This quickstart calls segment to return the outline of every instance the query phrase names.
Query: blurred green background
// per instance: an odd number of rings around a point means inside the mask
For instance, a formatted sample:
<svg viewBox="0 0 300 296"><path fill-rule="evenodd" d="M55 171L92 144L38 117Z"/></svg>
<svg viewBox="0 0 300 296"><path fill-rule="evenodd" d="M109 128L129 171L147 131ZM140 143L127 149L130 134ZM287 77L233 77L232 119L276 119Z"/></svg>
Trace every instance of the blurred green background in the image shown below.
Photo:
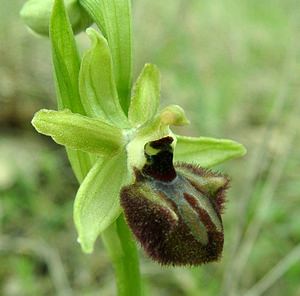
<svg viewBox="0 0 300 296"><path fill-rule="evenodd" d="M133 0L135 49L135 74L139 72L145 62L157 63L162 73L162 105L175 103L184 107L193 124L179 131L193 136L200 135L234 139L244 144L248 150L247 157L227 163L218 169L231 175L232 183L223 220L225 225L225 244L223 257L220 262L194 268L170 268L162 267L146 258L141 250L141 268L145 281L145 294L165 296L237 295L300 295L300 156L299 152L300 100L300 3L296 0L184 0L144 1ZM55 108L55 97L52 75L49 40L30 34L17 14L25 0L0 1L0 229L0 295L115 295L115 287L112 267L100 240L93 255L83 255L77 242L72 219L72 204L78 185L70 169L63 147L57 145L49 138L37 134L30 124L33 113L41 108ZM84 33L77 39L82 50L90 46Z"/></svg>

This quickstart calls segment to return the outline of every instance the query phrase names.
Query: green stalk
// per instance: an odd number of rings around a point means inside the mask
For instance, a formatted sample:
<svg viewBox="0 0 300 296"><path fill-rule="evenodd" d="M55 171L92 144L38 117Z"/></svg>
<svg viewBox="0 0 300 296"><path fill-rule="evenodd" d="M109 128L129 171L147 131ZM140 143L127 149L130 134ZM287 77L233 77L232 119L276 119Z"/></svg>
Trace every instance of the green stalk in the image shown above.
<svg viewBox="0 0 300 296"><path fill-rule="evenodd" d="M81 0L80 2L91 15L107 35L110 48L114 49L112 53L117 79L118 91L122 90L121 95L126 94L126 97L122 98L121 104L126 112L130 103L127 95L130 91L132 74L131 31L131 4L130 0ZM57 97L59 109L67 108L76 113L85 114L81 101L78 85L80 63L80 59L69 19L65 9L63 0L55 0L51 17L50 26L50 38L52 46L52 52L55 78L57 89ZM137 296L141 295L141 279L139 269L139 263L136 245L133 239L130 231L122 215L102 235L103 240L110 256L115 270L118 294L120 296ZM68 149L67 151L73 170L80 184L92 166L92 163L90 155L77 150L72 150Z"/></svg>
<svg viewBox="0 0 300 296"><path fill-rule="evenodd" d="M118 295L121 296L137 296L141 295L141 281L139 267L139 261L138 254L135 242L132 237L131 233L126 223L122 214L115 223L110 226L102 235L103 242L107 249L113 264L115 271Z"/></svg>

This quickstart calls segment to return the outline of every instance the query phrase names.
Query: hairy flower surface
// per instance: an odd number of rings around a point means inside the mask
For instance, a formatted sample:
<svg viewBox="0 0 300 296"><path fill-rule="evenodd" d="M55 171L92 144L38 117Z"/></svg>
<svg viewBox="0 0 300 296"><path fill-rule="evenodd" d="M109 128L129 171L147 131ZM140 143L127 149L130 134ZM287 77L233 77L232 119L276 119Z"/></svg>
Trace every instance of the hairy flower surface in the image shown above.
<svg viewBox="0 0 300 296"><path fill-rule="evenodd" d="M196 265L216 260L220 257L223 247L224 236L221 216L224 200L224 195L229 183L227 178L217 173L186 163L180 163L173 166L173 151L171 145L173 140L170 136L145 144L145 156L147 161L142 170L135 170L135 180L134 184L124 187L121 192L121 204L124 209L127 221L133 232L148 255L162 264L185 265Z"/></svg>

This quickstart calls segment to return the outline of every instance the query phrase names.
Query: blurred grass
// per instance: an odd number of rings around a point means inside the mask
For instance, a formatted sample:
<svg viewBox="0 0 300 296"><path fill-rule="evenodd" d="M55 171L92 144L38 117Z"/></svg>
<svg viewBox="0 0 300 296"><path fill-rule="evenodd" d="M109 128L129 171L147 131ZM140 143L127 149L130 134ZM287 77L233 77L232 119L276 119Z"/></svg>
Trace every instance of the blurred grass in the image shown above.
<svg viewBox="0 0 300 296"><path fill-rule="evenodd" d="M222 261L197 268L163 268L144 257L141 251L142 271L145 277L145 290L148 295L244 295L248 290L256 295L300 295L300 255L298 250L300 242L300 180L299 130L300 6L297 0L246 0L242 1L192 0L134 1L135 55L135 74L139 72L145 62L157 63L162 72L162 105L174 103L184 106L193 125L179 131L187 134L231 138L241 142L249 149L246 158L228 163L219 168L232 176L232 184L224 217L226 239ZM114 295L113 275L109 261L99 241L95 254L88 256L81 253L72 221L72 204L77 185L70 169L63 149L47 138L36 134L30 124L32 114L41 107L55 108L55 101L48 39L32 37L19 19L18 12L24 1L0 1L0 195L0 295ZM82 34L77 38L82 48L88 47L87 38Z"/></svg>

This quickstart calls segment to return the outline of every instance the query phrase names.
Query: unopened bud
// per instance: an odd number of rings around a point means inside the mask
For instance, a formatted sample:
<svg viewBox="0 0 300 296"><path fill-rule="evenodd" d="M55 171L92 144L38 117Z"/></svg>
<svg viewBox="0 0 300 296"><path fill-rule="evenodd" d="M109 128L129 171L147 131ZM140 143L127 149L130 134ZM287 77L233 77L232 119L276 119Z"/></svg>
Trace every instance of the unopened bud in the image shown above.
<svg viewBox="0 0 300 296"><path fill-rule="evenodd" d="M50 18L54 1L55 0L30 0L25 3L20 12L22 18L28 27L36 33L46 36L50 35L49 34L49 28ZM80 5L78 0L64 0L65 6L68 13L73 30L75 34L80 32L84 30L91 25L92 21L86 12Z"/></svg>

